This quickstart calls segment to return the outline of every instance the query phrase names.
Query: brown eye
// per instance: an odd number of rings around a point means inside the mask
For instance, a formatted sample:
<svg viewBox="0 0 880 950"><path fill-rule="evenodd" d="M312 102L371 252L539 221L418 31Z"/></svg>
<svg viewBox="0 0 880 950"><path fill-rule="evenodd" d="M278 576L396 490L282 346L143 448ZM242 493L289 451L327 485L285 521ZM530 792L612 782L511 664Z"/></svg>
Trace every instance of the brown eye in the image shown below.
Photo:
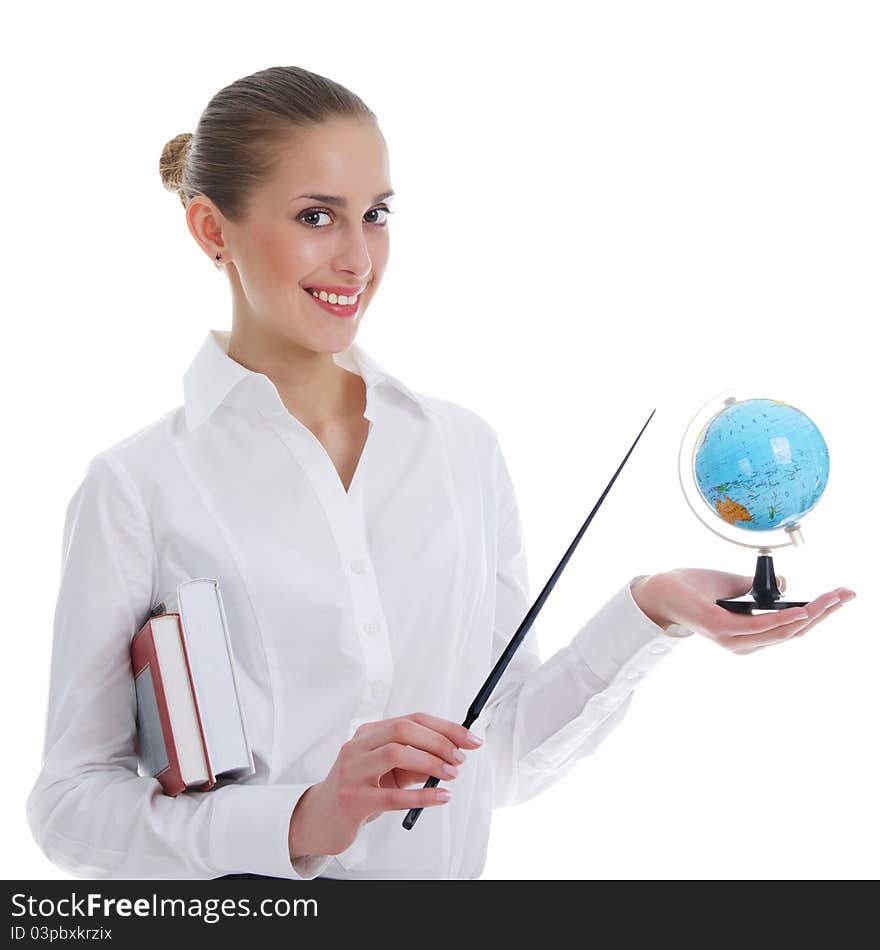
<svg viewBox="0 0 880 950"><path fill-rule="evenodd" d="M321 215L332 216L332 212L327 209L312 208L303 212L298 216L297 220L301 220L310 227L315 229L325 227L327 224L319 224L315 219ZM379 227L385 227L387 223L387 216L393 213L387 206L382 206L370 210L365 214L365 218L370 215L379 214L381 219L377 220L367 222L373 224Z"/></svg>
<svg viewBox="0 0 880 950"><path fill-rule="evenodd" d="M303 220L307 218L313 218L322 214L328 216L332 213L327 210L323 209L309 209L298 216L298 220ZM315 228L323 226L316 223L305 221L308 226Z"/></svg>
<svg viewBox="0 0 880 950"><path fill-rule="evenodd" d="M382 215L381 220L370 222L381 227L387 226L388 216L393 213L389 208L383 206L372 209L366 213L369 215L377 213Z"/></svg>

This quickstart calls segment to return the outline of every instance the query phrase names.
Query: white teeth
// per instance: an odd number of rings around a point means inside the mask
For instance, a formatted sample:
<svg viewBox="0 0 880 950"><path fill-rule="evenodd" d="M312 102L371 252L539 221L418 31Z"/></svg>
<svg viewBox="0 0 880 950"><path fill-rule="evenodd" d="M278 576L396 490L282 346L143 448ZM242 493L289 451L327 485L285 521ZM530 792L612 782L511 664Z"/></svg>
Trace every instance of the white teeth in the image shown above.
<svg viewBox="0 0 880 950"><path fill-rule="evenodd" d="M334 293L329 293L322 291L311 290L312 295L323 301L344 306L354 304L357 299L357 295L353 296L338 295Z"/></svg>

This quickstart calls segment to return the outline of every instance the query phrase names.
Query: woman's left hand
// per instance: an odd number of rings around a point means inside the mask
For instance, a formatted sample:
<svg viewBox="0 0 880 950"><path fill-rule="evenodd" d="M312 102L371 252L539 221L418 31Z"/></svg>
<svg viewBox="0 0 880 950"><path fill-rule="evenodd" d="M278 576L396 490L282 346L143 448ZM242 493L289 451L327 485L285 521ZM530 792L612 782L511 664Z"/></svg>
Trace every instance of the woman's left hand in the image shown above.
<svg viewBox="0 0 880 950"><path fill-rule="evenodd" d="M750 592L753 581L753 577L706 569L683 568L647 577L632 586L632 595L644 614L664 628L672 624L679 624L712 640L733 653L743 655L801 636L856 596L852 590L842 587L821 595L802 607L795 607L753 615L732 612L714 603L719 598L734 598ZM780 591L785 590L785 578L776 576Z"/></svg>

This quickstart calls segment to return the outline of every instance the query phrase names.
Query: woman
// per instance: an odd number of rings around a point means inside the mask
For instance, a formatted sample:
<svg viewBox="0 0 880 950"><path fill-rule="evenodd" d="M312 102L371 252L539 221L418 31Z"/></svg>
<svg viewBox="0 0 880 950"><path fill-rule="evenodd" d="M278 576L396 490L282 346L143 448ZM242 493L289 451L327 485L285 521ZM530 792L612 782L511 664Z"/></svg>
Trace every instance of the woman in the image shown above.
<svg viewBox="0 0 880 950"><path fill-rule="evenodd" d="M50 860L76 874L95 877L474 878L483 870L493 808L524 801L551 785L607 736L628 710L635 684L681 639L697 632L738 654L800 636L854 594L841 589L799 607L753 617L730 614L714 601L747 592L752 578L708 570L682 570L633 578L550 659L541 665L533 629L520 647L471 734L458 723L529 607L527 571L515 495L494 430L476 414L448 401L415 393L374 361L353 341L387 267L392 190L386 146L373 113L346 88L301 68L270 68L218 91L200 118L196 132L171 139L161 157L162 181L180 195L193 239L230 281L232 331L211 330L184 378L184 405L94 457L67 511L44 764L27 803L32 832ZM137 774L134 691L128 645L153 603L191 577L220 579L256 764L252 778L170 798L155 779ZM414 807L429 809L410 832L401 828L402 812ZM431 774L453 789L422 788Z"/></svg>

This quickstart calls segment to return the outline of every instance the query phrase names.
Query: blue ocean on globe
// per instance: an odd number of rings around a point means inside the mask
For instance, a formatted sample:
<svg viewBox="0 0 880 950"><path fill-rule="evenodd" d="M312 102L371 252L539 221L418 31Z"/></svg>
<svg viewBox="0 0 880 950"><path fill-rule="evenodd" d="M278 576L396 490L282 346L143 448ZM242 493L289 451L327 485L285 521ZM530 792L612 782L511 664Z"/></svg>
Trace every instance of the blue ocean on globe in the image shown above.
<svg viewBox="0 0 880 950"><path fill-rule="evenodd" d="M827 485L829 473L829 454L823 435L809 417L793 406L771 399L756 398L730 402L707 423L698 437L694 453L694 474L700 494L715 515L734 526L753 531L765 531L793 526L816 505Z"/></svg>

